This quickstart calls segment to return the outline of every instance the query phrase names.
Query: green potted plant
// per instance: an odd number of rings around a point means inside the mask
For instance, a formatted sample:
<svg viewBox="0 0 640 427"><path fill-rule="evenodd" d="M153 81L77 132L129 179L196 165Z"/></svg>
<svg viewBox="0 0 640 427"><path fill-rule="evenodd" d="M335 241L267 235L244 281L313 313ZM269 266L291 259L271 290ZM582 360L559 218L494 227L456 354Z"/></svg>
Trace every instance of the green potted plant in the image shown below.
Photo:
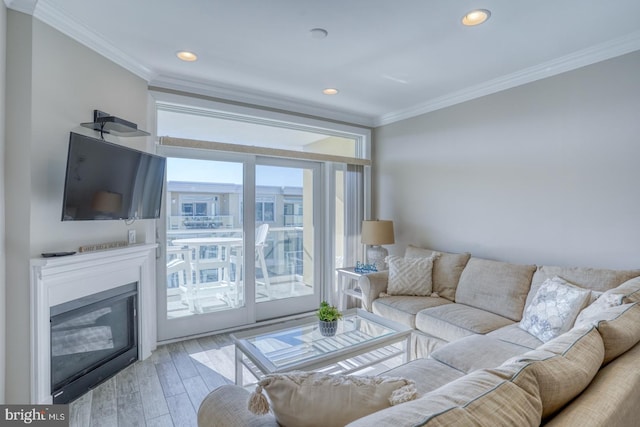
<svg viewBox="0 0 640 427"><path fill-rule="evenodd" d="M328 303L326 301L322 301L318 310L317 315L319 319L319 327L320 333L324 336L335 336L337 329L337 321L342 317L342 313L334 306L332 306Z"/></svg>

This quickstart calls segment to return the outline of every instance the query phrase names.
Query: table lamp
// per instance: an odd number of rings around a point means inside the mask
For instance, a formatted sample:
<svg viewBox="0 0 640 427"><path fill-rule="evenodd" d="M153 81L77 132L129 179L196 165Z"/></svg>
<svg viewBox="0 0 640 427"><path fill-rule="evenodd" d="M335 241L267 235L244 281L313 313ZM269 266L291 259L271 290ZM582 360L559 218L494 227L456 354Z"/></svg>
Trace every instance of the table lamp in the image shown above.
<svg viewBox="0 0 640 427"><path fill-rule="evenodd" d="M386 270L386 264L385 259L388 254L387 250L380 245L390 244L394 244L394 239L393 222L389 220L366 220L362 222L361 242L366 245L370 245L367 251L367 257L368 263L375 264L377 271Z"/></svg>

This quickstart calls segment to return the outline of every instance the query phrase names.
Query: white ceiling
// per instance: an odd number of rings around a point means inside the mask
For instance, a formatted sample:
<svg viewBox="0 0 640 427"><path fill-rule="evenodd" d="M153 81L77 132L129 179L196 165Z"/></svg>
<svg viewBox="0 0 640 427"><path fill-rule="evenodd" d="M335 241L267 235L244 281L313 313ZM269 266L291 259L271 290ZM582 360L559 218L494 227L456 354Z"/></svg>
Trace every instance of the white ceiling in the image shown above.
<svg viewBox="0 0 640 427"><path fill-rule="evenodd" d="M309 114L370 126L380 125L427 112L640 49L640 0L472 0L108 0L4 0L8 7L31 14L147 80L151 86L170 88ZM475 8L490 9L492 17L479 27L464 27L460 22L462 15ZM191 50L199 55L196 63L181 63L175 55L178 50ZM329 36L322 40L311 37L310 30L318 27L326 29ZM321 90L327 87L339 88L340 94L333 96L322 95Z"/></svg>

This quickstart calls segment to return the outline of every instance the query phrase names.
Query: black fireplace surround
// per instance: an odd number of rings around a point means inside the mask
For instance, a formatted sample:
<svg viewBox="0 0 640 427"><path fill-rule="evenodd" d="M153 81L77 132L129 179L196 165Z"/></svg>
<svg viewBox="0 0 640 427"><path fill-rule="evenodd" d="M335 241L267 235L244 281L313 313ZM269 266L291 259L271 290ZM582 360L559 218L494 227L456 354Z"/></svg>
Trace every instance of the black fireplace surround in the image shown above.
<svg viewBox="0 0 640 427"><path fill-rule="evenodd" d="M50 308L51 341L51 393L53 397L53 403L68 403L95 387L138 359L137 303L138 297L137 283L132 283L65 303Z"/></svg>

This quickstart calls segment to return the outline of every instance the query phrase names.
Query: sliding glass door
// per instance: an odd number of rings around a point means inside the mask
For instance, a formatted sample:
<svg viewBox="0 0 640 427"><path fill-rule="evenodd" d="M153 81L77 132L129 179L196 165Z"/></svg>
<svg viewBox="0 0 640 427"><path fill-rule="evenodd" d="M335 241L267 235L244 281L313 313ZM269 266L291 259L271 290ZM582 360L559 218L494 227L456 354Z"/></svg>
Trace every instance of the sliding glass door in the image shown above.
<svg viewBox="0 0 640 427"><path fill-rule="evenodd" d="M319 234L321 229L316 224L321 167L318 163L262 158L250 155L234 155L170 148L164 148L162 153L168 157L167 168L164 227L158 235L164 252L161 277L166 277L166 286L158 289L159 316L158 321L159 338L163 340L240 326L262 320L310 311L317 307L320 298L319 275Z"/></svg>
<svg viewBox="0 0 640 427"><path fill-rule="evenodd" d="M157 152L169 158L164 216L157 224L157 240L161 246L158 271L158 336L161 341L201 333L208 333L315 310L321 298L336 303L338 295L334 280L336 266L350 266L362 258L358 234L360 221L367 216L370 164L370 129L278 112L159 91L150 91L156 101L155 134L158 138Z"/></svg>
<svg viewBox="0 0 640 427"><path fill-rule="evenodd" d="M320 191L320 165L315 163L278 159L263 159L258 160L256 167L255 227L256 233L255 284L256 320L263 320L313 310L318 306L320 295L319 276L320 270L317 266L320 255L318 232L321 228L316 225L315 219L321 218L318 212Z"/></svg>

